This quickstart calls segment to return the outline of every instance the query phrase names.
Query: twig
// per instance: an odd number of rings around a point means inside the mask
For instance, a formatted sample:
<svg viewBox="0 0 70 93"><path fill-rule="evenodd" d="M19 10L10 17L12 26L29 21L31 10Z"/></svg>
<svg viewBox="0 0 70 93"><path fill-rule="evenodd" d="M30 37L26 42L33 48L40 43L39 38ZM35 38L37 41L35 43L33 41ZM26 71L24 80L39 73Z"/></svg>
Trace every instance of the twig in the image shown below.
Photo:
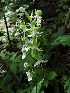
<svg viewBox="0 0 70 93"><path fill-rule="evenodd" d="M10 48L12 48L11 41L9 37L9 33L7 23L5 15L4 14L4 18L7 31L8 41L9 39Z"/></svg>

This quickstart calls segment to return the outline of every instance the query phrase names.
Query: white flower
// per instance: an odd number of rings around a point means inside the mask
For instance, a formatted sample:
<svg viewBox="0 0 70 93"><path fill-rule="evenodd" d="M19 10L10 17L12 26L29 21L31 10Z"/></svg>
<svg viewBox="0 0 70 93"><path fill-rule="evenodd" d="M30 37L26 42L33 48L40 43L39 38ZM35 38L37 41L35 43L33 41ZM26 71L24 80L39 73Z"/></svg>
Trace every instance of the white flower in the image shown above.
<svg viewBox="0 0 70 93"><path fill-rule="evenodd" d="M28 37L30 37L35 36L36 32L34 30L31 35L28 35Z"/></svg>
<svg viewBox="0 0 70 93"><path fill-rule="evenodd" d="M44 50L40 50L37 46L29 46L29 48L39 50L37 51L42 51Z"/></svg>
<svg viewBox="0 0 70 93"><path fill-rule="evenodd" d="M41 34L44 32L37 32L38 35L41 36Z"/></svg>
<svg viewBox="0 0 70 93"><path fill-rule="evenodd" d="M37 19L36 24L38 25L36 26L41 26L41 23L42 17L38 16Z"/></svg>
<svg viewBox="0 0 70 93"><path fill-rule="evenodd" d="M34 18L33 14L32 12L30 17L33 18Z"/></svg>
<svg viewBox="0 0 70 93"><path fill-rule="evenodd" d="M26 56L26 53L23 53L22 58L23 60Z"/></svg>
<svg viewBox="0 0 70 93"><path fill-rule="evenodd" d="M19 9L17 9L16 12L19 12Z"/></svg>
<svg viewBox="0 0 70 93"><path fill-rule="evenodd" d="M5 37L4 39L3 37L2 42L5 43L6 41Z"/></svg>
<svg viewBox="0 0 70 93"><path fill-rule="evenodd" d="M32 35L28 35L28 37L32 37Z"/></svg>
<svg viewBox="0 0 70 93"><path fill-rule="evenodd" d="M15 36L19 36L19 34L21 33L17 32L16 31Z"/></svg>
<svg viewBox="0 0 70 93"><path fill-rule="evenodd" d="M26 68L30 65L29 64L25 62L24 65L25 69Z"/></svg>
<svg viewBox="0 0 70 93"><path fill-rule="evenodd" d="M31 81L32 80L32 76L29 70L27 73L26 71L26 73L28 77L28 81Z"/></svg>
<svg viewBox="0 0 70 93"><path fill-rule="evenodd" d="M26 52L30 49L27 47L25 47Z"/></svg>
<svg viewBox="0 0 70 93"><path fill-rule="evenodd" d="M23 32L26 32L27 31L25 27L23 30Z"/></svg>
<svg viewBox="0 0 70 93"><path fill-rule="evenodd" d="M34 67L40 64L41 63L47 62L48 60L43 61L45 60L38 60L34 65Z"/></svg>
<svg viewBox="0 0 70 93"><path fill-rule="evenodd" d="M34 30L32 33L32 36L35 36L36 32Z"/></svg>
<svg viewBox="0 0 70 93"><path fill-rule="evenodd" d="M26 52L30 49L29 48L23 45L22 49L22 53Z"/></svg>
<svg viewBox="0 0 70 93"><path fill-rule="evenodd" d="M38 60L34 65L34 68L37 64L38 65L42 62Z"/></svg>
<svg viewBox="0 0 70 93"><path fill-rule="evenodd" d="M22 49L22 53L24 53L25 49L23 45Z"/></svg>
<svg viewBox="0 0 70 93"><path fill-rule="evenodd" d="M8 71L2 70L1 73L3 74L7 72Z"/></svg>

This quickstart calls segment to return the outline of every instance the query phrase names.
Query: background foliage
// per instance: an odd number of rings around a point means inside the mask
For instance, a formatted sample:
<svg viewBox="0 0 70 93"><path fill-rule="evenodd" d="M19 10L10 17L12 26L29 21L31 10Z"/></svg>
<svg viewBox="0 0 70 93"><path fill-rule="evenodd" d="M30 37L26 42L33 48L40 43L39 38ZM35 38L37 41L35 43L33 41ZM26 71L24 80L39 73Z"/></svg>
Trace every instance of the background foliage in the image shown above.
<svg viewBox="0 0 70 93"><path fill-rule="evenodd" d="M70 17L70 11L69 7L70 3L69 0L31 0L1 0L0 3L0 93L70 93L70 31L70 21L69 23Z"/></svg>

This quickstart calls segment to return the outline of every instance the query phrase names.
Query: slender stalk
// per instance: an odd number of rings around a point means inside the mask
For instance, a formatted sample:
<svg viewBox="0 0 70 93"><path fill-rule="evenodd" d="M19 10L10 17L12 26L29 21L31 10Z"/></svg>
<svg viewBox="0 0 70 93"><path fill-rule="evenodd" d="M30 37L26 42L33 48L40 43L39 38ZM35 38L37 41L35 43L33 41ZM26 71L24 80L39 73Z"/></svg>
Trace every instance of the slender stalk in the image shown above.
<svg viewBox="0 0 70 93"><path fill-rule="evenodd" d="M36 75L36 93L37 93L37 73Z"/></svg>
<svg viewBox="0 0 70 93"><path fill-rule="evenodd" d="M36 44L37 42L37 33L36 35Z"/></svg>
<svg viewBox="0 0 70 93"><path fill-rule="evenodd" d="M5 15L4 16L5 24L6 26L7 34L10 46L11 49L12 47L11 42L9 37L9 33L7 23Z"/></svg>
<svg viewBox="0 0 70 93"><path fill-rule="evenodd" d="M24 33L24 41L25 39L25 31Z"/></svg>

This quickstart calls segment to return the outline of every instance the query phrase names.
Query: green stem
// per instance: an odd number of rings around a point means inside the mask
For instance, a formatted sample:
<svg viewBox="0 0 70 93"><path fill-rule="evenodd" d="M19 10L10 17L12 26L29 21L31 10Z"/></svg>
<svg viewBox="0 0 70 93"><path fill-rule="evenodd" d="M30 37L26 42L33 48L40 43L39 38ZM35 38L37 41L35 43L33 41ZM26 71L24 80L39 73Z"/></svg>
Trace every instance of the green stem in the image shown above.
<svg viewBox="0 0 70 93"><path fill-rule="evenodd" d="M37 33L36 35L36 44L37 42Z"/></svg>
<svg viewBox="0 0 70 93"><path fill-rule="evenodd" d="M25 39L25 31L24 33L24 41Z"/></svg>
<svg viewBox="0 0 70 93"><path fill-rule="evenodd" d="M36 75L36 93L37 93L37 73Z"/></svg>

